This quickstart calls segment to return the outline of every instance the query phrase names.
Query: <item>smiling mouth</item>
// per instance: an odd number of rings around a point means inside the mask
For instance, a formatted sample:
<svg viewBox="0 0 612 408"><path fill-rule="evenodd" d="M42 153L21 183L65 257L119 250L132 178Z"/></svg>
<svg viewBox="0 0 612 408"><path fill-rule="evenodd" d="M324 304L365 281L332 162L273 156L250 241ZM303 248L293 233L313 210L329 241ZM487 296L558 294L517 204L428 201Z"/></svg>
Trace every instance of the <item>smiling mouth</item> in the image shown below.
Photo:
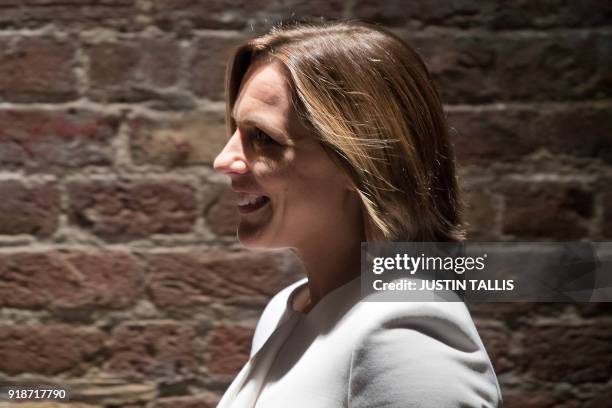
<svg viewBox="0 0 612 408"><path fill-rule="evenodd" d="M238 204L238 209L241 214L245 214L252 213L262 208L267 205L270 201L269 197L261 195L249 194L244 193L240 193L237 204Z"/></svg>

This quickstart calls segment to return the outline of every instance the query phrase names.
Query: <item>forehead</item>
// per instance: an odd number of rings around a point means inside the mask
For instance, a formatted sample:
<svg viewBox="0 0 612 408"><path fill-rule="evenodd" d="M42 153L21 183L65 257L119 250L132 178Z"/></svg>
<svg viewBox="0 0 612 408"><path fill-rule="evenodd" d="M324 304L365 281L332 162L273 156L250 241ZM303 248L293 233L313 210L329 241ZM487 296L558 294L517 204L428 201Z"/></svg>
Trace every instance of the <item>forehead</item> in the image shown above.
<svg viewBox="0 0 612 408"><path fill-rule="evenodd" d="M267 61L262 59L258 59L251 64L241 83L239 94L234 106L233 113L234 118L240 120L244 115L264 109L266 113L273 112L286 115L290 112L291 104L291 93L283 65L277 61Z"/></svg>

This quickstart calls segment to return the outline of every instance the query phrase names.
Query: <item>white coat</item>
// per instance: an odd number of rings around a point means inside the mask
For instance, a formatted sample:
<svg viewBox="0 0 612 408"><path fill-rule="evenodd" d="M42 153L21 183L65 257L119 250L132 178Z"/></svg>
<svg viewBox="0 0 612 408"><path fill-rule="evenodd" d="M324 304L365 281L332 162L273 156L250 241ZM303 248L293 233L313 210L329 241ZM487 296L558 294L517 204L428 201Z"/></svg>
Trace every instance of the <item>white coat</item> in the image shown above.
<svg viewBox="0 0 612 408"><path fill-rule="evenodd" d="M359 277L329 293L305 315L292 309L292 298L308 281L304 278L287 287L274 296L266 307L256 327L250 358L225 393L217 408L298 408L433 407L437 408L464 407L501 407L501 393L492 365L467 308L462 302L376 302L376 294L361 299Z"/></svg>

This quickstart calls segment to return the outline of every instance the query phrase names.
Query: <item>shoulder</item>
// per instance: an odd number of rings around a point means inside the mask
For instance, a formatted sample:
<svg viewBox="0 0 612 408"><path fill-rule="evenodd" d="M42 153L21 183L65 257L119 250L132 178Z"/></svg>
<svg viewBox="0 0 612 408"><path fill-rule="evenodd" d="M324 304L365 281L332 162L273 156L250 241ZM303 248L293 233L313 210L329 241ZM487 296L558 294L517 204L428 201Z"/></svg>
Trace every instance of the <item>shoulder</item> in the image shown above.
<svg viewBox="0 0 612 408"><path fill-rule="evenodd" d="M354 311L354 317L367 326L353 345L350 366L349 402L351 407L381 406L394 407L404 406L407 401L413 402L415 406L429 406L448 407L465 406L496 407L501 405L501 397L497 380L488 356L466 306L461 302L359 302Z"/></svg>
<svg viewBox="0 0 612 408"><path fill-rule="evenodd" d="M353 306L347 315L347 319L360 326L361 337L366 338L373 333L383 330L389 330L400 328L424 332L453 342L474 343L479 343L480 339L468 308L457 296L451 297L447 296L446 299L452 299L457 301L445 301L437 295L432 295L431 299L436 301L419 302L395 301L385 301L385 297L379 293L363 296L360 301Z"/></svg>
<svg viewBox="0 0 612 408"><path fill-rule="evenodd" d="M307 282L307 278L302 278L284 288L274 295L267 304L258 321L253 338L250 356L252 357L261 347L280 323L285 314L289 312L288 307L288 302L289 298L295 289Z"/></svg>

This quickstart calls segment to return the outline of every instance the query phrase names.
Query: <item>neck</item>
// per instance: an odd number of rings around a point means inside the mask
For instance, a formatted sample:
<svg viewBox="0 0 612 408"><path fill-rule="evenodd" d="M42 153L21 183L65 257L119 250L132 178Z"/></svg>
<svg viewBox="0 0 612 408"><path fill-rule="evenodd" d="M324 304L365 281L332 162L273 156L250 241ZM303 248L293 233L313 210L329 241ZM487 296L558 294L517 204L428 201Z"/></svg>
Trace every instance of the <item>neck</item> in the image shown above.
<svg viewBox="0 0 612 408"><path fill-rule="evenodd" d="M295 250L305 269L308 279L308 286L309 298L303 311L307 312L313 307L325 296L332 291L359 276L360 272L361 239L361 235L357 233L352 235L358 239L349 240L338 240L331 244L322 240L320 244L300 248Z"/></svg>

